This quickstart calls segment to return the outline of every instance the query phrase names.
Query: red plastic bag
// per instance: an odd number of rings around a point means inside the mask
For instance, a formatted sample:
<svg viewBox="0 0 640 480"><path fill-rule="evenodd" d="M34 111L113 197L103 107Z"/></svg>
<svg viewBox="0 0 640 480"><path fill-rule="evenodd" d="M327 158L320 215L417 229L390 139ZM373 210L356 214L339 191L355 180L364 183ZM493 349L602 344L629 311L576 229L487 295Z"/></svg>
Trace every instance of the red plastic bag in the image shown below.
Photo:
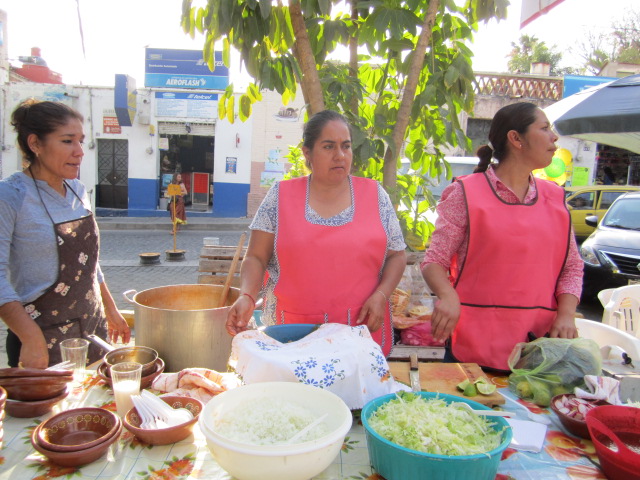
<svg viewBox="0 0 640 480"><path fill-rule="evenodd" d="M444 346L444 342L435 340L431 332L431 321L426 321L402 330L400 332L402 344L416 346Z"/></svg>

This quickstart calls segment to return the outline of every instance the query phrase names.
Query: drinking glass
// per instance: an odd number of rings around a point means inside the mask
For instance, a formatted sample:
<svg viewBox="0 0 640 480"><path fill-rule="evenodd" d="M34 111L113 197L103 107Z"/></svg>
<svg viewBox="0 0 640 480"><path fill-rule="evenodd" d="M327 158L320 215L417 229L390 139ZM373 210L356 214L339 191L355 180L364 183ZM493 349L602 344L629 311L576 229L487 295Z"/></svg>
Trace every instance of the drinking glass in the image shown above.
<svg viewBox="0 0 640 480"><path fill-rule="evenodd" d="M113 391L116 403L117 413L122 419L130 409L133 408L133 402L130 395L138 395L140 391L142 364L135 362L122 362L114 365L110 368Z"/></svg>
<svg viewBox="0 0 640 480"><path fill-rule="evenodd" d="M89 341L83 338L72 338L63 340L60 344L61 356L63 361L68 361L73 363L74 380L79 382L84 378L85 368L86 366Z"/></svg>

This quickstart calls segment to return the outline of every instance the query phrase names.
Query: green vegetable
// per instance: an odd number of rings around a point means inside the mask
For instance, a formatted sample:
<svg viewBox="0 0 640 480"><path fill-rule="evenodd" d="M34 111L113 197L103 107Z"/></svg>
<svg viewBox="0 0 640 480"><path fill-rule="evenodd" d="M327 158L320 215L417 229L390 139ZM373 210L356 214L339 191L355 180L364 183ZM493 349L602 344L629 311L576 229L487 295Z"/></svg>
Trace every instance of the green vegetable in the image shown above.
<svg viewBox="0 0 640 480"><path fill-rule="evenodd" d="M473 414L459 407L450 406L441 398L425 399L419 395L403 392L381 406L367 419L373 430L386 439L403 447L426 453L456 456L485 453L499 446L502 440L502 430L498 431L492 428L493 422L484 417Z"/></svg>

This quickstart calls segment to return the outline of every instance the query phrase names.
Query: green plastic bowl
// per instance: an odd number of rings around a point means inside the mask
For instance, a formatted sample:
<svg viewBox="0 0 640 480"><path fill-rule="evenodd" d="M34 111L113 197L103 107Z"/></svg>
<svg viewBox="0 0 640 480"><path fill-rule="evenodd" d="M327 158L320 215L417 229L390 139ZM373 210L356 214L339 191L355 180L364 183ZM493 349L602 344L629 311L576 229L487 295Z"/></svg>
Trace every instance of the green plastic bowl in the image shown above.
<svg viewBox="0 0 640 480"><path fill-rule="evenodd" d="M390 394L375 399L367 403L362 410L361 419L365 430L370 461L373 468L387 480L427 479L432 480L491 480L495 479L503 451L508 447L512 439L512 431L507 421L501 417L497 417L490 419L495 423L493 428L499 431L506 427L503 434L502 443L496 448L484 454L479 454L463 456L451 456L423 453L403 447L387 440L375 432L371 427L368 421L369 417L383 404L395 398L396 394ZM477 402L453 395L428 392L415 392L425 399L439 398L448 403L457 402L463 402L470 405L475 409L490 409Z"/></svg>

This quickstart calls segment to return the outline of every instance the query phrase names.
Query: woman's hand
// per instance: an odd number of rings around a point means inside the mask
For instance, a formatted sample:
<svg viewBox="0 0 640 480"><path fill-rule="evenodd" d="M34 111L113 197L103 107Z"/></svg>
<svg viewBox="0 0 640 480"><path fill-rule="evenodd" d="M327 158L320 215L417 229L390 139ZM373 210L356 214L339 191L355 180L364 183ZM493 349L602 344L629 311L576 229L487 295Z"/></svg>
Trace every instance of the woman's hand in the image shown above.
<svg viewBox="0 0 640 480"><path fill-rule="evenodd" d="M105 312L107 321L108 337L112 344L117 343L119 337L121 338L123 345L129 343L131 336L130 328L121 313L117 309L111 312L107 311Z"/></svg>
<svg viewBox="0 0 640 480"><path fill-rule="evenodd" d="M578 337L578 332L575 323L575 316L571 314L558 312L549 332L549 336L552 338L563 338L572 339Z"/></svg>
<svg viewBox="0 0 640 480"><path fill-rule="evenodd" d="M253 301L248 295L240 295L231 307L228 313L226 323L226 329L229 334L233 336L241 332L246 330L255 308Z"/></svg>
<svg viewBox="0 0 640 480"><path fill-rule="evenodd" d="M558 310L554 321L549 332L549 336L552 338L566 338L570 339L577 338L578 334L575 324L575 314L578 303L578 299L574 295L568 294L562 294L558 296Z"/></svg>
<svg viewBox="0 0 640 480"><path fill-rule="evenodd" d="M359 325L365 322L370 332L374 332L380 329L384 321L386 312L388 308L388 303L386 298L381 291L376 290L365 302L361 310L356 323Z"/></svg>
<svg viewBox="0 0 640 480"><path fill-rule="evenodd" d="M456 291L452 288L446 293L442 294L436 302L432 316L431 323L432 334L435 340L444 341L451 335L458 322L460 314L460 302Z"/></svg>
<svg viewBox="0 0 640 480"><path fill-rule="evenodd" d="M41 330L39 334L30 336L29 338L22 342L19 359L19 365L24 368L33 368L44 369L49 366L49 357L47 345Z"/></svg>

